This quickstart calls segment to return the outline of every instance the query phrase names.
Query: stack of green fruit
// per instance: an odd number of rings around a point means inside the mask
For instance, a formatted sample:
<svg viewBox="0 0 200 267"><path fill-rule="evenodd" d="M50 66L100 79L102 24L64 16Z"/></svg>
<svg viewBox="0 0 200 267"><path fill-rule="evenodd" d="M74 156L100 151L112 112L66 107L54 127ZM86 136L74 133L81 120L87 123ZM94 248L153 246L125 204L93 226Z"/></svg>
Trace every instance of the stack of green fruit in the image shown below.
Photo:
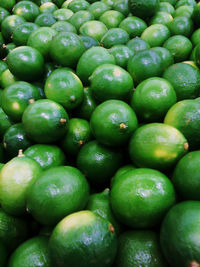
<svg viewBox="0 0 200 267"><path fill-rule="evenodd" d="M165 267L200 267L200 68L200 4L192 0L124 0L0 0L0 267Z"/></svg>

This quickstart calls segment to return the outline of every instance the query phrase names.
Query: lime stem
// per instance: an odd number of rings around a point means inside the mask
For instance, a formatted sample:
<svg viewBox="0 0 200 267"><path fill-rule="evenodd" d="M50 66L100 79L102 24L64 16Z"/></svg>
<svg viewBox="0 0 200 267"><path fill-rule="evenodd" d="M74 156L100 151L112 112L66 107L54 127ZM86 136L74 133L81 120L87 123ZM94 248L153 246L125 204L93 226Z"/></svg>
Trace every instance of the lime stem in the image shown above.
<svg viewBox="0 0 200 267"><path fill-rule="evenodd" d="M66 123L66 119L65 118L61 118L60 121L61 124L65 124Z"/></svg>
<svg viewBox="0 0 200 267"><path fill-rule="evenodd" d="M120 129L126 129L128 127L125 123L121 123L120 125Z"/></svg>

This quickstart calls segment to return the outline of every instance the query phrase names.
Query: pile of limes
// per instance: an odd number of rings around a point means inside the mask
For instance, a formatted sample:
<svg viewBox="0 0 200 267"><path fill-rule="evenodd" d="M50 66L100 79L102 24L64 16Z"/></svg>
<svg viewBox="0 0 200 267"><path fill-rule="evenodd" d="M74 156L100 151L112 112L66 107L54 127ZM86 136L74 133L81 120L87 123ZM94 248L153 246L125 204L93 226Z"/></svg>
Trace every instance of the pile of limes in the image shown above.
<svg viewBox="0 0 200 267"><path fill-rule="evenodd" d="M196 267L200 267L200 3L192 0L6 0L0 0L0 267Z"/></svg>

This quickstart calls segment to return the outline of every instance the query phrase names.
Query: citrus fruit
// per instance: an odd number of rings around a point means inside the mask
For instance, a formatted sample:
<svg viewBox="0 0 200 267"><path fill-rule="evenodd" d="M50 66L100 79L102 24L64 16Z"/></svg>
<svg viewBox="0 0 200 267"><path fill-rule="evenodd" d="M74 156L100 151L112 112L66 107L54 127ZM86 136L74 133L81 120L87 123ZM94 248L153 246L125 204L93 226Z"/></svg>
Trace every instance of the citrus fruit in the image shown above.
<svg viewBox="0 0 200 267"><path fill-rule="evenodd" d="M72 156L76 156L78 153L81 147L87 143L92 137L90 127L90 125L88 121L83 119L75 118L73 118L69 120L69 128L67 133L63 138L62 143L62 147L66 154Z"/></svg>
<svg viewBox="0 0 200 267"><path fill-rule="evenodd" d="M180 195L183 199L190 200L199 200L199 193L198 195L200 185L199 182L199 167L200 151L194 151L185 155L177 164L174 170L172 180L176 190Z"/></svg>
<svg viewBox="0 0 200 267"><path fill-rule="evenodd" d="M78 35L74 33L68 32L59 32L53 39L50 46L50 55L53 61L63 66L67 66L71 67L75 66L81 56L85 50L84 44Z"/></svg>
<svg viewBox="0 0 200 267"><path fill-rule="evenodd" d="M131 13L135 16L146 19L147 18L153 16L155 14L159 7L159 0L129 0L129 5Z"/></svg>
<svg viewBox="0 0 200 267"><path fill-rule="evenodd" d="M106 48L110 48L114 45L121 44L126 44L129 40L129 34L124 30L120 28L111 28L105 33L101 39L101 45Z"/></svg>
<svg viewBox="0 0 200 267"><path fill-rule="evenodd" d="M116 10L120 12L126 16L130 13L128 2L128 0L118 0L114 1L113 5L113 9Z"/></svg>
<svg viewBox="0 0 200 267"><path fill-rule="evenodd" d="M145 21L137 17L133 16L125 18L120 24L119 27L126 31L127 31L128 35L129 33L130 38L134 38L135 37L140 36L147 27L147 25Z"/></svg>
<svg viewBox="0 0 200 267"><path fill-rule="evenodd" d="M195 0L178 0L176 3L175 7L176 9L181 6L188 5L189 6L193 6L193 7L197 4Z"/></svg>
<svg viewBox="0 0 200 267"><path fill-rule="evenodd" d="M49 27L40 27L32 32L32 33L29 37L27 43L27 45L36 49L43 55L45 59L47 59L49 58L49 54L51 42L53 38L57 33L55 30Z"/></svg>
<svg viewBox="0 0 200 267"><path fill-rule="evenodd" d="M9 1L0 0L0 6L4 8L9 11L11 11L11 10L15 4L17 2L14 0L7 0Z"/></svg>
<svg viewBox="0 0 200 267"><path fill-rule="evenodd" d="M190 37L193 31L193 23L191 19L185 16L177 16L179 17L175 17L168 25L168 27L172 35L180 35L188 37Z"/></svg>
<svg viewBox="0 0 200 267"><path fill-rule="evenodd" d="M103 266L106 267L111 266L114 260L116 254L117 248L117 241L114 228L108 221L90 211L81 211L72 214L66 217L61 221L57 225L54 229L49 242L50 253L52 261L55 267L58 265L63 266L67 265L77 267L87 267L92 267L94 266L99 267ZM85 243L87 239L87 243Z"/></svg>
<svg viewBox="0 0 200 267"><path fill-rule="evenodd" d="M91 5L87 2L89 1L83 0L74 0L70 2L67 8L71 10L75 13L81 10L85 10L89 8L88 7Z"/></svg>
<svg viewBox="0 0 200 267"><path fill-rule="evenodd" d="M111 191L111 197L110 195L112 209L116 217L120 222L133 228L150 228L160 223L161 220L170 207L175 203L175 191L171 182L165 175L160 172L156 170L145 168L138 168L140 169L131 170L126 172L116 179L112 186Z"/></svg>
<svg viewBox="0 0 200 267"><path fill-rule="evenodd" d="M78 167L81 171L93 185L97 186L99 185L103 185L107 184L118 168L121 166L122 162L122 155L120 152L110 148L105 147L97 142L98 141L90 141L81 148L77 157L77 165Z"/></svg>
<svg viewBox="0 0 200 267"><path fill-rule="evenodd" d="M200 24L200 17L199 19L200 15L200 5L198 2L197 5L195 5L193 13L193 18L196 25L199 26Z"/></svg>
<svg viewBox="0 0 200 267"><path fill-rule="evenodd" d="M164 119L164 123L168 125L170 125L176 128L185 136L188 141L190 149L192 150L196 150L200 145L199 129L200 111L200 103L197 101L186 99L188 100L184 100L180 101L171 107L168 111Z"/></svg>
<svg viewBox="0 0 200 267"><path fill-rule="evenodd" d="M149 266L158 267L166 267L165 259L163 257L160 246L159 241L159 237L157 233L149 230L139 230L135 231L127 231L123 233L119 236L118 242L118 246L117 255L115 261L116 267L136 267L140 266L151 267Z"/></svg>
<svg viewBox="0 0 200 267"><path fill-rule="evenodd" d="M65 165L66 161L66 157L62 150L58 146L54 145L36 144L35 145L29 146L24 152L25 156L26 156L33 159L39 163L43 170L49 169L49 168L58 166L63 165Z"/></svg>
<svg viewBox="0 0 200 267"><path fill-rule="evenodd" d="M115 61L114 56L109 53L108 50L102 47L91 47L91 48L84 52L82 56L80 58L78 62L76 72L78 76L84 84L88 84L88 79L96 68L101 65L104 64L108 63L109 64L115 64ZM87 65L87 69L86 67Z"/></svg>
<svg viewBox="0 0 200 267"><path fill-rule="evenodd" d="M4 8L1 6L0 5L0 23L2 23L2 22L6 17L10 15L9 11ZM0 4L1 5L1 2Z"/></svg>
<svg viewBox="0 0 200 267"><path fill-rule="evenodd" d="M45 267L50 267L51 265L50 260L50 256L48 250L48 238L46 237L41 236L37 236L30 239L29 239L23 243L14 251L10 257L8 264L8 267L19 267L17 266L26 267L38 266Z"/></svg>
<svg viewBox="0 0 200 267"><path fill-rule="evenodd" d="M80 27L86 22L92 20L94 20L94 18L93 14L88 11L84 10L80 10L82 11L79 11L75 13L70 17L69 21L78 31Z"/></svg>
<svg viewBox="0 0 200 267"><path fill-rule="evenodd" d="M98 41L100 41L103 36L107 31L108 30L105 24L100 21L95 20L92 20L85 22L80 28L79 30L82 35L86 35L90 36L94 38Z"/></svg>
<svg viewBox="0 0 200 267"><path fill-rule="evenodd" d="M190 18L194 17L193 16L194 8L192 6L184 5L179 7L175 10L174 15L174 17L182 16Z"/></svg>
<svg viewBox="0 0 200 267"><path fill-rule="evenodd" d="M68 32L77 33L77 31L75 27L76 26L74 26L70 23L66 21L58 21L52 25L51 28L53 29L57 32Z"/></svg>
<svg viewBox="0 0 200 267"><path fill-rule="evenodd" d="M44 13L42 13L38 16L37 17L35 21L35 24L39 25L41 27L49 27L53 25L56 21L56 20L52 13L46 12Z"/></svg>
<svg viewBox="0 0 200 267"><path fill-rule="evenodd" d="M148 78L155 76L161 76L162 72L162 60L158 53L150 49L148 50L140 51L130 58L128 62L128 67L127 67L129 72L132 76L134 81L138 83Z"/></svg>
<svg viewBox="0 0 200 267"><path fill-rule="evenodd" d="M160 12L166 12L172 15L174 15L175 9L173 5L167 1L166 2L164 1L165 2L160 2L158 9L158 12L162 11Z"/></svg>
<svg viewBox="0 0 200 267"><path fill-rule="evenodd" d="M117 146L121 146L127 143L130 137L135 130L138 126L138 122L135 113L128 104L122 101L118 100L107 100L98 106L94 111L91 117L90 124L92 133L98 141L104 145L116 147Z"/></svg>
<svg viewBox="0 0 200 267"><path fill-rule="evenodd" d="M103 2L98 2L98 1L93 3L88 7L88 11L92 13L94 17L94 18L98 20L101 15L105 12L109 10L110 10L109 4L108 6L107 4Z"/></svg>
<svg viewBox="0 0 200 267"><path fill-rule="evenodd" d="M0 210L0 237L1 241L6 247L9 253L10 252L12 251L17 247L24 241L28 238L28 225L26 220L22 218L13 216L6 213L1 207Z"/></svg>
<svg viewBox="0 0 200 267"><path fill-rule="evenodd" d="M57 21L64 21L69 20L74 13L70 10L65 8L61 8L56 10L53 12L53 15Z"/></svg>
<svg viewBox="0 0 200 267"><path fill-rule="evenodd" d="M160 238L161 246L162 250L167 261L172 267L179 266L184 266L182 267L191 266L196 266L193 264L200 262L199 247L199 231L198 224L200 217L200 205L199 201L184 201L172 207L167 214L164 219L161 226Z"/></svg>
<svg viewBox="0 0 200 267"><path fill-rule="evenodd" d="M27 81L31 81L35 80L39 78L43 72L44 60L42 55L39 51L34 48L26 46L21 46L12 50L9 54L7 58L7 61L8 67L12 74L18 77L19 79Z"/></svg>
<svg viewBox="0 0 200 267"><path fill-rule="evenodd" d="M198 45L200 42L200 29L198 29L194 31L191 37L191 40L194 46Z"/></svg>
<svg viewBox="0 0 200 267"><path fill-rule="evenodd" d="M80 37L83 42L86 49L88 49L94 46L98 46L100 45L98 41L92 37L90 36L83 36L81 35Z"/></svg>
<svg viewBox="0 0 200 267"><path fill-rule="evenodd" d="M13 31L13 35L12 39L14 43L18 46L26 46L29 37L33 31L39 28L39 26L34 23L30 22L26 22L17 26L15 30Z"/></svg>
<svg viewBox="0 0 200 267"><path fill-rule="evenodd" d="M176 36L171 36L168 40L167 39L163 45L163 47L169 50L173 56L175 61L176 62L180 62L187 59L190 54L192 50L192 44L190 40L186 37L182 35L174 35Z"/></svg>
<svg viewBox="0 0 200 267"><path fill-rule="evenodd" d="M14 13L12 14L18 15L22 17L27 21L29 21L33 22L35 19L40 13L39 7L34 3L31 1L20 1L14 6L12 12Z"/></svg>
<svg viewBox="0 0 200 267"><path fill-rule="evenodd" d="M98 66L95 70L90 77L90 85L91 91L93 95L98 101L102 102L106 100L113 99L123 100L127 100L134 86L132 77L131 76L127 71L120 67L112 64L103 64L99 66Z"/></svg>
<svg viewBox="0 0 200 267"><path fill-rule="evenodd" d="M12 121L11 120L3 110L0 106L0 137L2 138L7 129L12 125Z"/></svg>
<svg viewBox="0 0 200 267"><path fill-rule="evenodd" d="M177 99L175 90L170 83L166 80L162 78L149 78L140 83L136 88L132 96L131 105L140 121L155 122L162 121L165 115L170 107L175 104Z"/></svg>
<svg viewBox="0 0 200 267"><path fill-rule="evenodd" d="M23 155L19 154L19 156L12 159L5 164L1 171L0 178L0 202L3 209L8 213L12 215L18 216L24 214L26 210L26 199L28 190L42 170L39 164L34 160L27 157Z"/></svg>
<svg viewBox="0 0 200 267"><path fill-rule="evenodd" d="M176 92L177 98L179 100L187 99L191 99L195 98L199 95L200 91L199 92L200 84L200 74L199 70L195 68L188 64L182 63L178 63L168 67L165 71L163 75L163 79L164 78L170 82L174 88Z"/></svg>
<svg viewBox="0 0 200 267"><path fill-rule="evenodd" d="M99 20L105 24L108 29L114 28L118 27L121 22L125 17L124 16L121 12L114 10L110 10L105 12L100 16Z"/></svg>
<svg viewBox="0 0 200 267"><path fill-rule="evenodd" d="M11 35L12 37L13 32L17 26L25 22L25 19L23 17L16 15L10 15L8 16L2 21L1 26L1 32L6 41L10 41L11 39Z"/></svg>
<svg viewBox="0 0 200 267"><path fill-rule="evenodd" d="M136 167L134 165L131 164L127 165L126 165L118 169L114 176L112 177L111 182L111 189L116 180L120 179L121 175L130 171L130 170L134 170Z"/></svg>
<svg viewBox="0 0 200 267"><path fill-rule="evenodd" d="M127 66L129 58L133 56L133 52L130 50L128 46L124 45L115 45L110 48L109 52L114 56L116 64L117 65L125 69L127 68Z"/></svg>
<svg viewBox="0 0 200 267"><path fill-rule="evenodd" d="M44 12L52 13L57 10L58 10L58 8L54 3L50 2L46 2L42 4L41 4L39 8L41 13L46 13Z"/></svg>
<svg viewBox="0 0 200 267"><path fill-rule="evenodd" d="M121 232L122 228L120 224L117 221L113 214L110 203L110 191L107 187L103 192L90 195L86 208L86 210L89 210L98 215L104 218L111 223L114 227L116 234L118 234Z"/></svg>
<svg viewBox="0 0 200 267"><path fill-rule="evenodd" d="M147 42L150 46L150 47L161 46L170 36L170 32L167 26L166 26L162 24L153 24L144 30L141 36L141 38Z"/></svg>
<svg viewBox="0 0 200 267"><path fill-rule="evenodd" d="M87 181L81 172L77 169L73 167L69 166L56 166L58 167L53 167L41 173L31 187L29 193L27 197L27 208L36 221L42 224L47 225L54 225L60 221L61 219L70 214L84 208L88 200L89 194L89 186Z"/></svg>
<svg viewBox="0 0 200 267"><path fill-rule="evenodd" d="M139 37L136 37L134 38L129 41L128 41L127 45L131 51L135 54L135 53L140 51L147 50L150 48L150 45L145 41Z"/></svg>
<svg viewBox="0 0 200 267"><path fill-rule="evenodd" d="M10 118L14 121L21 121L22 116L24 111L29 104L33 101L41 98L40 94L38 89L31 84L26 82L20 81L14 83L3 90L2 97L2 107L3 109Z"/></svg>
<svg viewBox="0 0 200 267"><path fill-rule="evenodd" d="M163 47L153 47L152 50L153 50L159 54L162 60L162 67L164 71L167 67L168 67L172 65L173 65L174 61L174 59L172 55L169 50Z"/></svg>
<svg viewBox="0 0 200 267"><path fill-rule="evenodd" d="M47 79L45 83L44 90L46 97L60 104L65 108L68 110L75 108L82 102L83 98L83 86L81 81L77 75L67 69L63 68L59 68L59 69L53 71Z"/></svg>
<svg viewBox="0 0 200 267"><path fill-rule="evenodd" d="M68 126L68 119L69 121L68 115L64 108L59 104L51 100L47 99L38 100L27 107L23 114L22 120L24 127L25 131L30 139L38 143L49 143L54 142L60 139L67 132Z"/></svg>
<svg viewBox="0 0 200 267"><path fill-rule="evenodd" d="M18 81L17 77L12 74L9 69L7 69L4 71L3 72L0 77L0 84L2 88L5 88L13 84L17 81Z"/></svg>
<svg viewBox="0 0 200 267"><path fill-rule="evenodd" d="M158 12L152 17L150 21L150 25L158 24L162 24L168 26L168 25L173 19L172 15L166 12L160 11Z"/></svg>
<svg viewBox="0 0 200 267"><path fill-rule="evenodd" d="M187 153L188 148L188 144L186 139L181 132L174 127L161 123L151 123L142 126L137 129L131 138L129 146L129 150L130 156L134 164L139 167L143 167L152 168L160 170L167 170L175 165L177 161Z"/></svg>
<svg viewBox="0 0 200 267"><path fill-rule="evenodd" d="M18 151L21 149L22 150L28 149L27 148L32 145L32 142L28 137L26 133L22 124L23 123L18 123L10 126L6 131L3 137L3 143L6 154L9 158L12 158L18 155Z"/></svg>

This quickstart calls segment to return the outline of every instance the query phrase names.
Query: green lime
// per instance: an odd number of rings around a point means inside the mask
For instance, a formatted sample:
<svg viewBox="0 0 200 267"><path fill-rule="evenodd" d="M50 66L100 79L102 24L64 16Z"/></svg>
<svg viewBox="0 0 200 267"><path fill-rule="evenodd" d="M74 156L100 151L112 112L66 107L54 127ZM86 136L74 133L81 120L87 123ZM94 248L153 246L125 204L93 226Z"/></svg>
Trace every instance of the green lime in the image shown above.
<svg viewBox="0 0 200 267"><path fill-rule="evenodd" d="M56 21L56 20L52 13L51 13L45 12L47 13L42 13L38 16L37 17L35 21L35 24L39 25L41 27L49 27L53 25Z"/></svg>
<svg viewBox="0 0 200 267"><path fill-rule="evenodd" d="M116 232L118 234L122 231L122 227L121 226L117 221L113 214L110 203L110 191L108 188L103 191L103 192L90 195L86 208L86 209L91 211L96 214L102 217L108 221L113 225Z"/></svg>
<svg viewBox="0 0 200 267"><path fill-rule="evenodd" d="M27 43L27 45L36 49L47 59L49 58L49 53L51 42L53 38L57 33L56 30L53 29L49 27L41 27L32 32L32 33L29 37Z"/></svg>
<svg viewBox="0 0 200 267"><path fill-rule="evenodd" d="M57 21L65 21L69 20L74 13L70 10L69 9L61 8L62 9L55 10L53 13L53 15Z"/></svg>
<svg viewBox="0 0 200 267"><path fill-rule="evenodd" d="M78 31L80 27L86 22L94 19L94 18L93 14L88 11L84 10L80 10L82 11L79 11L74 14L70 17L69 21Z"/></svg>
<svg viewBox="0 0 200 267"><path fill-rule="evenodd" d="M162 24L168 26L168 25L173 19L172 15L166 12L160 11L158 12L154 15L150 21L150 25L157 24Z"/></svg>
<svg viewBox="0 0 200 267"><path fill-rule="evenodd" d="M163 75L163 79L164 78L170 82L174 88L176 92L177 98L179 100L188 99L192 99L198 97L200 92L200 74L199 70L188 64L182 63L178 63L170 66L166 69Z"/></svg>
<svg viewBox="0 0 200 267"><path fill-rule="evenodd" d="M152 50L153 50L159 54L162 60L162 66L163 70L167 69L169 66L173 65L174 61L174 59L170 51L167 49L163 47L153 47Z"/></svg>
<svg viewBox="0 0 200 267"><path fill-rule="evenodd" d="M0 138L1 140L3 136L7 129L12 125L12 121L11 120L3 110L0 106Z"/></svg>
<svg viewBox="0 0 200 267"><path fill-rule="evenodd" d="M118 151L104 146L100 144L95 141L90 141L81 148L77 157L77 166L93 185L97 186L100 185L104 185L109 182L109 181L119 167L121 166L122 162L122 154Z"/></svg>
<svg viewBox="0 0 200 267"><path fill-rule="evenodd" d="M191 39L193 46L197 46L200 42L200 28L198 29L196 29L193 33L191 37Z"/></svg>
<svg viewBox="0 0 200 267"><path fill-rule="evenodd" d="M108 50L102 47L91 47L91 48L84 52L82 56L80 58L78 62L76 72L78 76L84 84L88 84L88 79L92 74L95 69L99 66L103 64L115 64L115 60L113 55L110 54Z"/></svg>
<svg viewBox="0 0 200 267"><path fill-rule="evenodd" d="M127 31L128 35L129 33L130 38L134 38L135 37L140 36L147 27L147 25L145 21L137 17L133 16L125 18L120 24L119 27L126 31Z"/></svg>
<svg viewBox="0 0 200 267"><path fill-rule="evenodd" d="M162 65L162 60L159 54L153 50L149 49L149 50L140 51L135 54L134 56L129 59L128 64L128 70L129 72L132 76L134 81L138 83L148 78L156 76L161 76L162 72L163 72Z"/></svg>
<svg viewBox="0 0 200 267"><path fill-rule="evenodd" d="M69 166L56 166L58 167L53 167L41 173L31 187L29 193L27 197L27 208L36 221L42 224L47 225L54 225L60 221L64 217L72 213L83 209L88 201L89 193L89 186L87 181L81 172L77 169L73 167Z"/></svg>
<svg viewBox="0 0 200 267"><path fill-rule="evenodd" d="M18 46L28 45L27 44L28 39L32 32L38 29L40 27L34 23L30 22L26 22L21 24L13 31L13 38L12 38L14 43Z"/></svg>
<svg viewBox="0 0 200 267"><path fill-rule="evenodd" d="M193 150L197 150L200 145L199 129L200 113L200 104L198 101L190 100L186 99L188 100L184 100L180 101L171 107L168 111L165 117L164 122L165 124L170 125L178 129L185 137L188 141L190 149Z"/></svg>
<svg viewBox="0 0 200 267"><path fill-rule="evenodd" d="M166 124L160 123L149 123L138 128L135 132L131 138L129 146L129 150L130 156L134 164L139 167L144 167L156 169L161 170L167 170L175 165L180 158L184 156L187 152L189 146L187 141L183 134L178 130L176 128Z"/></svg>
<svg viewBox="0 0 200 267"><path fill-rule="evenodd" d="M67 133L64 137L62 141L62 147L66 154L72 156L72 157L77 155L81 147L91 140L91 131L89 122L86 120L77 118L73 118L69 120L69 128Z"/></svg>
<svg viewBox="0 0 200 267"><path fill-rule="evenodd" d="M8 55L15 47L16 49L16 45L15 44L11 42L12 43L9 43L4 46L5 49L5 53ZM6 61L6 58L5 59Z"/></svg>
<svg viewBox="0 0 200 267"><path fill-rule="evenodd" d="M192 6L184 5L185 6L181 6L175 10L174 17L182 16L190 18L194 17L193 16L194 8Z"/></svg>
<svg viewBox="0 0 200 267"><path fill-rule="evenodd" d="M16 15L12 15L8 16L2 21L1 26L1 32L6 41L10 41L11 39L11 35L12 37L13 32L17 26L25 22L25 19L23 17Z"/></svg>
<svg viewBox="0 0 200 267"><path fill-rule="evenodd" d="M34 48L27 46L21 46L16 48L10 52L7 58L7 62L9 69L12 73L12 74L16 76L20 79L28 81L32 81L38 79L41 75L43 72L44 60L42 55L39 51Z"/></svg>
<svg viewBox="0 0 200 267"><path fill-rule="evenodd" d="M118 242L118 246L117 255L115 261L115 267L136 267L140 266L151 267L165 267L167 266L162 254L159 242L159 237L157 233L152 231L147 230L143 230L131 231L130 230L123 233L119 237Z"/></svg>
<svg viewBox="0 0 200 267"><path fill-rule="evenodd" d="M155 14L159 7L159 0L129 0L129 3L130 11L133 15L141 18L146 19L149 17L151 17Z"/></svg>
<svg viewBox="0 0 200 267"><path fill-rule="evenodd" d="M46 13L44 12L52 13L57 10L58 10L58 8L54 3L50 2L46 2L42 4L39 9L41 13Z"/></svg>
<svg viewBox="0 0 200 267"><path fill-rule="evenodd" d="M109 4L108 6L106 3L102 2L96 2L92 3L88 8L88 11L92 13L94 17L94 18L98 20L103 13L109 10L110 10Z"/></svg>
<svg viewBox="0 0 200 267"><path fill-rule="evenodd" d="M14 121L21 121L22 116L24 111L29 104L33 102L31 101L37 100L41 98L39 90L36 87L29 83L21 81L17 82L16 82L9 86L4 89L2 95L2 107L6 114Z"/></svg>
<svg viewBox="0 0 200 267"><path fill-rule="evenodd" d="M81 104L74 110L75 112L75 116L79 118L85 119L86 120L90 120L91 116L97 105L95 100L93 96L92 95L91 89L87 87L85 87L84 90L83 100ZM1 125L1 121L0 123Z"/></svg>
<svg viewBox="0 0 200 267"><path fill-rule="evenodd" d="M159 4L158 11L158 12L162 11L160 12L166 12L172 15L174 15L175 10L173 5L170 3L166 1L167 2L162 2Z"/></svg>
<svg viewBox="0 0 200 267"><path fill-rule="evenodd" d="M29 239L23 243L14 251L10 257L8 264L8 267L29 267L36 266L47 267L51 267L49 251L48 250L48 241L49 241L47 237L39 236L37 236L30 239Z"/></svg>
<svg viewBox="0 0 200 267"><path fill-rule="evenodd" d="M187 59L190 54L192 50L192 44L190 40L186 37L182 35L176 35L171 37L167 40L166 40L163 46L165 48L169 50L173 56L175 61L176 62L180 62Z"/></svg>
<svg viewBox="0 0 200 267"><path fill-rule="evenodd" d="M26 220L22 218L18 217L15 217L6 213L1 207L0 210L0 239L4 246L5 245L8 251L9 252L13 251L17 247L24 241L28 238L28 225Z"/></svg>
<svg viewBox="0 0 200 267"><path fill-rule="evenodd" d="M67 8L71 10L75 13L81 10L87 10L89 8L90 4L89 5L88 1L84 0L73 0L72 2L71 0Z"/></svg>
<svg viewBox="0 0 200 267"><path fill-rule="evenodd" d="M52 59L54 62L63 66L71 67L75 66L82 54L84 53L85 49L83 42L80 37L76 34L71 32L59 32L53 39L50 46L50 55Z"/></svg>
<svg viewBox="0 0 200 267"><path fill-rule="evenodd" d="M157 122L162 121L165 115L171 106L175 104L177 99L175 90L171 84L166 80L162 78L149 78L140 83L136 88L132 96L131 103L132 107L136 113L140 121L153 122Z"/></svg>
<svg viewBox="0 0 200 267"><path fill-rule="evenodd" d="M98 41L100 41L103 36L107 31L108 30L105 24L100 21L95 20L92 20L85 22L80 28L79 30L81 35L86 35L90 36L94 38Z"/></svg>
<svg viewBox="0 0 200 267"><path fill-rule="evenodd" d="M4 8L0 6L0 23L2 23L2 22L6 17L10 15L9 11ZM1 6L1 2L2 2L1 0L0 4Z"/></svg>
<svg viewBox="0 0 200 267"><path fill-rule="evenodd" d="M101 40L101 45L106 48L110 48L115 45L120 44L125 44L130 40L129 38L129 34L124 30L120 28L111 28L104 34Z"/></svg>
<svg viewBox="0 0 200 267"><path fill-rule="evenodd" d="M16 157L18 155L18 151L20 150L24 150L31 146L32 144L31 140L28 138L23 126L22 123L16 123L18 124L11 125L5 132L3 139L4 148L7 156L10 158Z"/></svg>
<svg viewBox="0 0 200 267"><path fill-rule="evenodd" d="M110 185L111 185L111 189L112 187L116 180L117 181L119 178L120 180L121 175L126 173L132 170L136 169L136 167L134 165L130 164L128 165L126 165L118 169L114 176L112 177Z"/></svg>
<svg viewBox="0 0 200 267"><path fill-rule="evenodd" d="M127 100L134 86L132 77L131 76L127 71L120 67L116 65L110 64L102 64L101 66L97 67L93 73L90 77L90 81L91 85L90 84L91 91L93 95L98 101L102 102L106 100L113 99L123 100Z"/></svg>
<svg viewBox="0 0 200 267"><path fill-rule="evenodd" d="M23 114L22 121L26 132L30 139L38 143L51 143L56 141L63 137L67 131L68 127L68 119L69 121L68 115L64 108L59 104L51 100L47 99L38 100L27 107Z"/></svg>
<svg viewBox="0 0 200 267"><path fill-rule="evenodd" d="M200 186L199 179L199 168L200 164L199 163L200 155L200 151L193 151L184 156L177 164L174 170L172 180L176 190L180 195L183 199L190 200L199 200L199 190Z"/></svg>
<svg viewBox="0 0 200 267"><path fill-rule="evenodd" d="M49 245L50 252L52 263L56 266L64 266L66 265L76 267L80 267L80 262L82 267L107 267L111 266L114 260L117 250L117 240L114 228L107 220L97 215L90 211L81 211L72 214L66 217L60 222L56 225L50 238Z"/></svg>
<svg viewBox="0 0 200 267"><path fill-rule="evenodd" d="M111 191L111 204L113 212L116 217L120 222L133 228L149 228L159 224L165 214L168 210L175 202L176 198L175 191L171 182L165 175L160 172L156 170L145 168L138 168L140 169L131 170L121 175L115 182L112 186Z"/></svg>
<svg viewBox="0 0 200 267"><path fill-rule="evenodd" d="M150 47L161 46L170 36L170 32L166 25L160 24L153 24L144 30L141 36L141 38L147 42L150 46Z"/></svg>
<svg viewBox="0 0 200 267"><path fill-rule="evenodd" d="M135 113L131 107L126 103L122 101L118 100L107 100L98 106L94 111L91 117L90 124L92 133L97 140L104 145L115 147L117 146L121 146L128 142L129 138L138 126L138 122Z"/></svg>
<svg viewBox="0 0 200 267"><path fill-rule="evenodd" d="M99 20L105 24L108 29L115 28L117 28L122 21L125 17L124 16L121 12L114 10L109 10L105 12L100 16Z"/></svg>
<svg viewBox="0 0 200 267"><path fill-rule="evenodd" d="M162 223L160 235L160 241L162 250L166 260L172 266L180 266L184 267L191 266L198 266L200 261L199 248L199 229L198 225L200 218L200 205L199 201L185 201L180 203L179 203L171 208L165 217Z"/></svg>
<svg viewBox="0 0 200 267"><path fill-rule="evenodd" d="M44 89L46 97L60 104L68 110L75 108L82 102L83 98L83 86L81 81L76 74L75 74L67 69L63 68L59 68L59 69L53 71L47 79L45 85Z"/></svg>
<svg viewBox="0 0 200 267"><path fill-rule="evenodd" d="M13 11L12 9L14 15L17 15L22 17L27 21L33 22L40 13L39 7L34 3L31 1L20 1L13 7Z"/></svg>
<svg viewBox="0 0 200 267"><path fill-rule="evenodd" d="M9 214L17 216L22 215L26 212L26 199L29 189L40 173L42 169L38 163L34 160L23 155L24 154L19 154L19 155L6 163L2 169L0 175L0 202L3 209Z"/></svg>
<svg viewBox="0 0 200 267"><path fill-rule="evenodd" d="M179 16L177 17L176 17L167 25L172 35L180 35L188 37L190 37L193 31L193 23L191 19L185 16Z"/></svg>
<svg viewBox="0 0 200 267"><path fill-rule="evenodd" d="M120 12L126 16L130 13L128 0L115 0L113 4L113 9Z"/></svg>
<svg viewBox="0 0 200 267"><path fill-rule="evenodd" d="M0 77L0 84L2 88L6 88L14 84L18 81L17 77L12 74L9 69L7 69L4 71L3 72Z"/></svg>
<svg viewBox="0 0 200 267"><path fill-rule="evenodd" d="M127 68L127 66L129 58L133 56L133 53L129 47L125 45L115 45L111 47L109 51L114 57L115 58L116 64L117 65L125 69Z"/></svg>
<svg viewBox="0 0 200 267"><path fill-rule="evenodd" d="M70 32L77 33L77 31L75 27L70 23L66 21L58 21L52 25L51 28L55 30L57 32Z"/></svg>
<svg viewBox="0 0 200 267"><path fill-rule="evenodd" d="M61 149L61 148L55 145L35 144L36 145L29 146L24 152L24 154L28 157L33 159L39 163L43 170L49 169L49 168L58 166L65 165L66 161L66 157L64 153Z"/></svg>

